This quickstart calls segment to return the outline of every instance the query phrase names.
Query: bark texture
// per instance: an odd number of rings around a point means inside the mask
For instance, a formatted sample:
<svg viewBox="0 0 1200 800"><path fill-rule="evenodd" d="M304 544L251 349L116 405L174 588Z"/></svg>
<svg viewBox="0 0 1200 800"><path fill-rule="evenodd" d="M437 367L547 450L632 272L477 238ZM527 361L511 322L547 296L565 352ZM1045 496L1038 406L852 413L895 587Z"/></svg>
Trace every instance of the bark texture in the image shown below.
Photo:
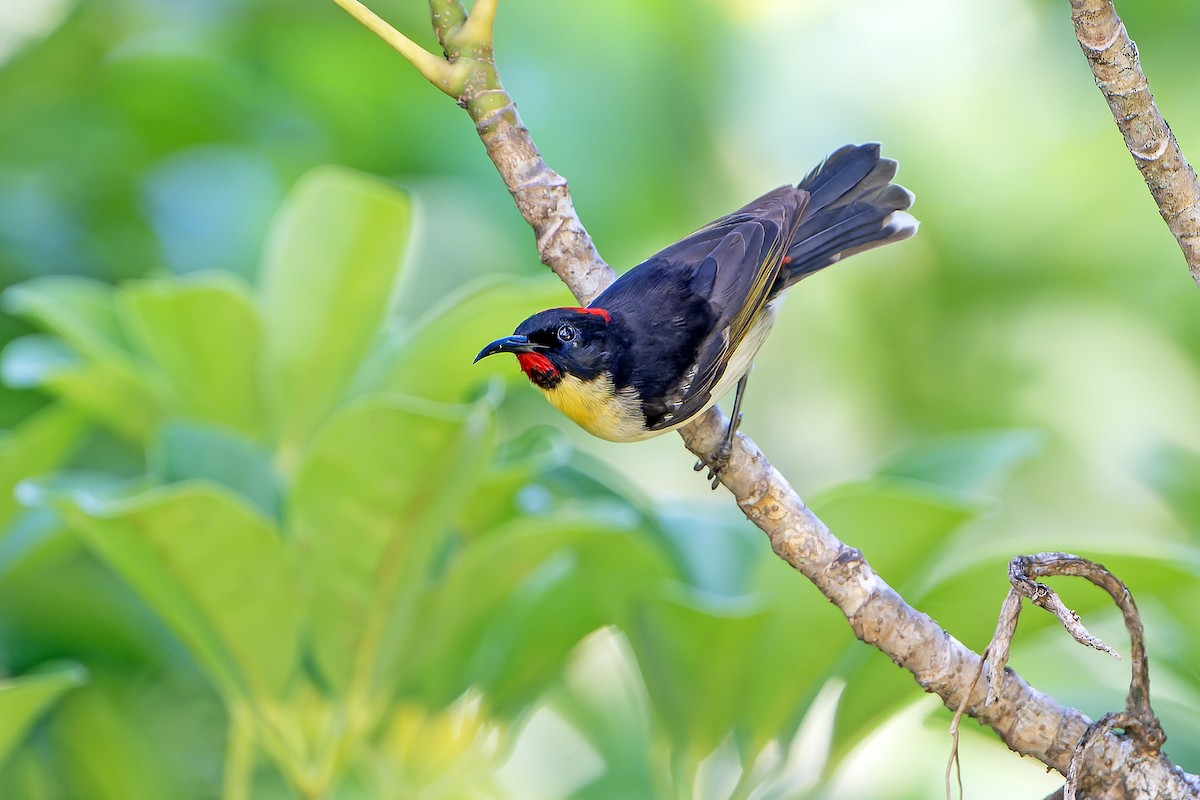
<svg viewBox="0 0 1200 800"><path fill-rule="evenodd" d="M1157 107L1141 67L1136 45L1131 39L1110 0L1071 0L1072 16L1077 38L1094 76L1096 84L1106 99L1118 128L1164 219L1182 251L1194 280L1200 285L1200 184L1194 171L1185 158L1173 133Z"/></svg>

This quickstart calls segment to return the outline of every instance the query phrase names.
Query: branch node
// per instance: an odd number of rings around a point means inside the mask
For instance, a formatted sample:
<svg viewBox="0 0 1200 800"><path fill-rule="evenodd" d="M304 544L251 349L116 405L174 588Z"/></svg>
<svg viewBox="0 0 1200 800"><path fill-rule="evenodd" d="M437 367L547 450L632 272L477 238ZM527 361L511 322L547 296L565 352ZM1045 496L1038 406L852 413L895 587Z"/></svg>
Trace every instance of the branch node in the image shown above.
<svg viewBox="0 0 1200 800"><path fill-rule="evenodd" d="M1156 162L1164 156L1170 144L1170 136L1159 139L1157 145L1152 151L1148 152L1131 147L1129 152L1137 159L1144 161ZM1153 140L1144 144L1146 148L1155 143Z"/></svg>
<svg viewBox="0 0 1200 800"><path fill-rule="evenodd" d="M462 92L468 72L466 65L453 62L429 52L404 35L357 0L332 0L362 25L374 33L413 65L423 77L437 88L452 97L457 98Z"/></svg>
<svg viewBox="0 0 1200 800"><path fill-rule="evenodd" d="M505 114L516 113L516 104L503 88L489 88L481 91L473 98L473 102L485 105L481 101L484 96L495 95L501 102L497 105L486 110L475 121L477 132L483 134L496 125Z"/></svg>
<svg viewBox="0 0 1200 800"><path fill-rule="evenodd" d="M563 217L555 217L539 236L537 237L536 246L539 253L543 252L547 249L549 242L553 240L560 232L563 228L565 221ZM518 187L513 187L509 189L514 193L518 191Z"/></svg>
<svg viewBox="0 0 1200 800"><path fill-rule="evenodd" d="M1094 43L1085 40L1082 34L1077 37L1082 48L1089 53L1100 54L1110 49L1119 42L1126 38L1127 35L1124 23L1118 20L1118 24L1113 28L1109 36L1104 40L1098 43Z"/></svg>

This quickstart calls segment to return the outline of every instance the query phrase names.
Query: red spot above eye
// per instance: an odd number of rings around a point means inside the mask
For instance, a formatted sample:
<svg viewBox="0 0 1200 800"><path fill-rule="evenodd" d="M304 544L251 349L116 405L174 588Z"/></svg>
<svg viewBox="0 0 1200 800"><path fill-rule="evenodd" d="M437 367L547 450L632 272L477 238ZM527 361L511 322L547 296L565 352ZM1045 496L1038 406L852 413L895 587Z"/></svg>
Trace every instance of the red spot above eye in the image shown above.
<svg viewBox="0 0 1200 800"><path fill-rule="evenodd" d="M584 314L589 314L601 317L606 323L611 321L611 316L609 312L603 308L593 307L570 307L562 309L573 311Z"/></svg>
<svg viewBox="0 0 1200 800"><path fill-rule="evenodd" d="M559 373L557 369L549 359L540 353L534 352L521 352L516 354L520 367L525 374L529 376L534 372L553 376Z"/></svg>

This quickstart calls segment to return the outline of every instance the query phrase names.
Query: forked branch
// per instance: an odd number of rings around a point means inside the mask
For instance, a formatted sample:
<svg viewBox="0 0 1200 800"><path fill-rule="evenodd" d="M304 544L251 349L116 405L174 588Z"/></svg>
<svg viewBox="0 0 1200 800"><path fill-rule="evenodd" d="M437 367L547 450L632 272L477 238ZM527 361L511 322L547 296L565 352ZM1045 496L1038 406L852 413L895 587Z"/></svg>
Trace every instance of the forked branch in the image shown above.
<svg viewBox="0 0 1200 800"><path fill-rule="evenodd" d="M589 302L613 281L616 275L601 258L576 213L565 178L548 168L521 120L513 100L503 88L492 56L492 34L496 0L478 0L468 15L459 0L429 0L434 31L445 50L445 58L434 56L423 50L355 0L333 0L408 59L434 85L451 95L472 117L481 140L525 219L534 231L539 258L560 277L581 303ZM426 57L440 61L442 66L432 67ZM456 77L445 80L442 67Z"/></svg>

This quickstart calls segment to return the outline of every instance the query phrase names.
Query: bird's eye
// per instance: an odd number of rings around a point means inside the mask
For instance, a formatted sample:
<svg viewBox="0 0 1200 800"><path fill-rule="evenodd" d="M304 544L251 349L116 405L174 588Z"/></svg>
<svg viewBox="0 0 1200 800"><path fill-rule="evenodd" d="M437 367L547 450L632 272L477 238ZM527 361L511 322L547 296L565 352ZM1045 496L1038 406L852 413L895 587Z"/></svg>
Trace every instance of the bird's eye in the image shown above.
<svg viewBox="0 0 1200 800"><path fill-rule="evenodd" d="M563 342L569 342L576 338L577 333L575 328L568 324L562 324L557 331L557 338Z"/></svg>

